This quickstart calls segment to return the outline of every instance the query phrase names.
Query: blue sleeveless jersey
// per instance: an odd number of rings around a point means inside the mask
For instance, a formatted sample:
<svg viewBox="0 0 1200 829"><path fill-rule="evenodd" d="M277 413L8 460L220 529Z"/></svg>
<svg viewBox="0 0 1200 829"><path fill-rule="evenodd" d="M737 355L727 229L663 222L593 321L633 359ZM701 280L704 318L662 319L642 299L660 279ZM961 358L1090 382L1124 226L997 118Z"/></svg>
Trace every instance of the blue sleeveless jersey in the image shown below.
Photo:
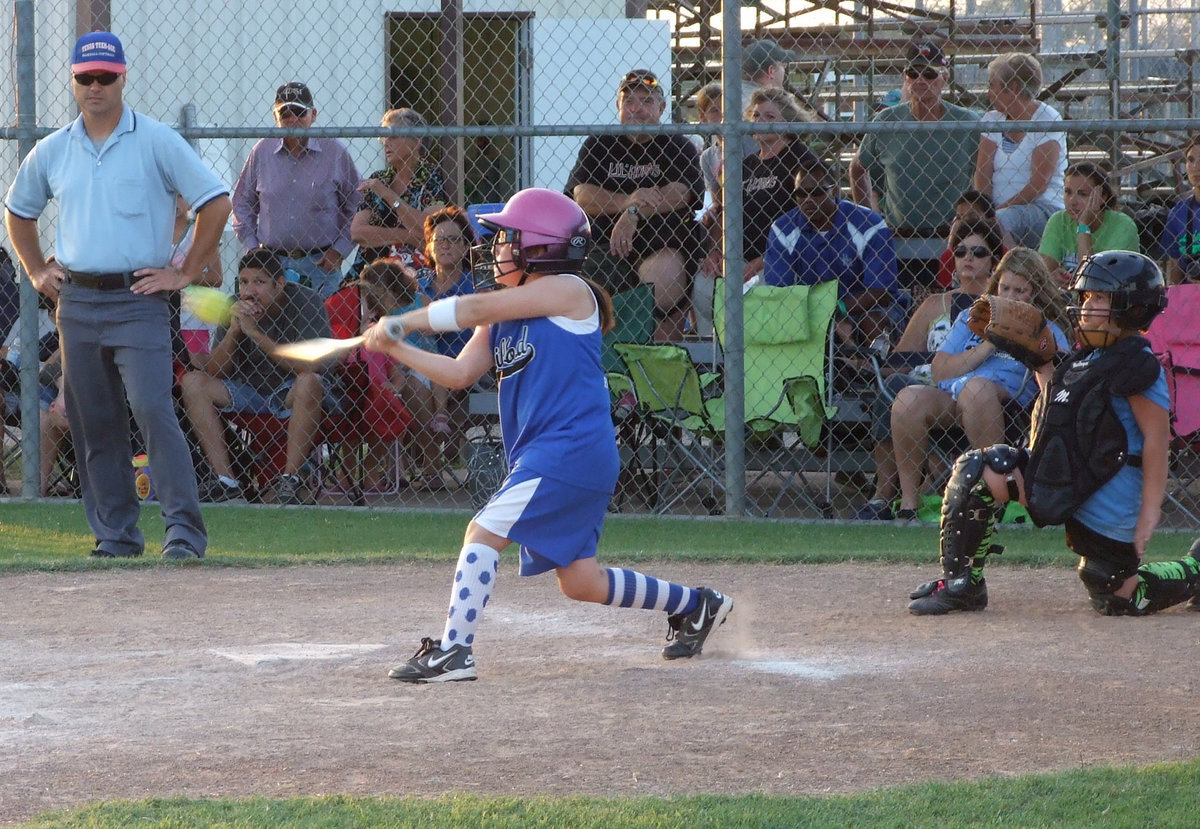
<svg viewBox="0 0 1200 829"><path fill-rule="evenodd" d="M542 317L501 322L491 325L490 342L498 379L498 396L502 435L509 467L532 471L546 478L609 494L613 493L620 466L606 380L601 364L601 337L598 312L587 320L573 320L562 317Z"/></svg>

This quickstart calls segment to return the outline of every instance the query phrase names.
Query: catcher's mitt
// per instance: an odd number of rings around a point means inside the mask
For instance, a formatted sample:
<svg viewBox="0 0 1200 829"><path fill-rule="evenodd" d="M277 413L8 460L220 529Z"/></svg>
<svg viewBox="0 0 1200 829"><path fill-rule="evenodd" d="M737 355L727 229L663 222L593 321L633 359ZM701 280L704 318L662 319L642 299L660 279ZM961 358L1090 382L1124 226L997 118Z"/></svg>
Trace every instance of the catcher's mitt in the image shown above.
<svg viewBox="0 0 1200 829"><path fill-rule="evenodd" d="M972 332L994 344L996 348L1009 354L1029 368L1036 369L1052 361L1057 350L1057 343L1043 313L1032 304L985 294L976 300L969 311L968 326Z"/></svg>

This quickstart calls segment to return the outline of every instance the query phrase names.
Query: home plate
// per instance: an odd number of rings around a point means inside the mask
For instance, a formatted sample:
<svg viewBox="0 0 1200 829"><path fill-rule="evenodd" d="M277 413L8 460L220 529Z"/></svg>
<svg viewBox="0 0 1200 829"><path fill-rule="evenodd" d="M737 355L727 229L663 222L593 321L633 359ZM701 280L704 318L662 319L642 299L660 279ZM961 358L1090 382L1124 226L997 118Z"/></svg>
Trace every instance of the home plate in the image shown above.
<svg viewBox="0 0 1200 829"><path fill-rule="evenodd" d="M244 649L209 649L211 653L249 666L288 661L343 659L386 648L386 644L330 644L308 643L272 643Z"/></svg>

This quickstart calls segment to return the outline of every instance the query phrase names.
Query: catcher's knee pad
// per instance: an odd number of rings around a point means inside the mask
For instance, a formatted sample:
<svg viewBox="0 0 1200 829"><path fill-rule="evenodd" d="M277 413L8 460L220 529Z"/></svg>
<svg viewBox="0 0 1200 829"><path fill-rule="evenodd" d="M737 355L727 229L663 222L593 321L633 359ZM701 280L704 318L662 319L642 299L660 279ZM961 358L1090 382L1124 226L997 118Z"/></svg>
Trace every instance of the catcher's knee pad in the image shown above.
<svg viewBox="0 0 1200 829"><path fill-rule="evenodd" d="M1003 548L991 545L995 523L1005 504L997 504L983 476L985 467L1004 475L1023 465L1024 452L1002 444L983 450L971 450L958 456L946 487L941 516L941 561L946 579L962 577L973 564L981 567L987 555L1001 552ZM1010 489L1016 488L1010 480Z"/></svg>
<svg viewBox="0 0 1200 829"><path fill-rule="evenodd" d="M1077 570L1078 575L1088 593L1093 608L1099 613L1106 616L1123 615L1136 615L1138 611L1135 603L1128 599L1116 596L1114 592L1131 576L1138 572L1136 568L1097 557L1081 557Z"/></svg>

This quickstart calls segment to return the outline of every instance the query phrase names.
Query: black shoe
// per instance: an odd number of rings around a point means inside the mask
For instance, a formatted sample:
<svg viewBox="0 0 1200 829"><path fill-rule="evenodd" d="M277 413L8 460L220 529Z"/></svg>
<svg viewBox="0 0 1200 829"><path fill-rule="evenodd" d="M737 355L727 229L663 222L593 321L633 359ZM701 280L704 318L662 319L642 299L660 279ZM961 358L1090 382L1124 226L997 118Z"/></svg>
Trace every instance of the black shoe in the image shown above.
<svg viewBox="0 0 1200 829"><path fill-rule="evenodd" d="M116 552L98 547L90 552L89 557L110 559L113 558L136 558L142 556L142 550L133 550Z"/></svg>
<svg viewBox="0 0 1200 829"><path fill-rule="evenodd" d="M299 475L281 474L274 481L272 486L276 503L280 505L299 505L303 503L302 494L303 483Z"/></svg>
<svg viewBox="0 0 1200 829"><path fill-rule="evenodd" d="M714 590L701 587L697 607L688 614L675 614L668 617L669 630L666 638L671 643L662 650L663 658L669 660L681 658L688 658L699 655L707 638L714 629L722 624L733 607L733 599Z"/></svg>
<svg viewBox="0 0 1200 829"><path fill-rule="evenodd" d="M1190 599L1189 599L1185 606L1186 609L1192 611L1200 611L1200 596L1194 596Z"/></svg>
<svg viewBox="0 0 1200 829"><path fill-rule="evenodd" d="M227 485L218 478L213 478L200 484L198 491L199 501L207 503L221 503L241 498L243 494L242 489L239 485Z"/></svg>
<svg viewBox="0 0 1200 829"><path fill-rule="evenodd" d="M987 608L988 600L986 580L982 578L978 584L971 584L969 574L955 579L942 579L922 584L910 594L911 601L908 608L914 615L942 615L956 610L969 611L979 611Z"/></svg>
<svg viewBox="0 0 1200 829"><path fill-rule="evenodd" d="M168 560L196 563L204 556L196 550L193 546L186 542L177 540L168 543L162 550L162 558Z"/></svg>
<svg viewBox="0 0 1200 829"><path fill-rule="evenodd" d="M457 644L446 651L440 650L440 641L425 637L422 641L419 650L405 663L389 669L389 677L401 681L415 683L436 683L454 681L473 681L478 677L471 647Z"/></svg>

